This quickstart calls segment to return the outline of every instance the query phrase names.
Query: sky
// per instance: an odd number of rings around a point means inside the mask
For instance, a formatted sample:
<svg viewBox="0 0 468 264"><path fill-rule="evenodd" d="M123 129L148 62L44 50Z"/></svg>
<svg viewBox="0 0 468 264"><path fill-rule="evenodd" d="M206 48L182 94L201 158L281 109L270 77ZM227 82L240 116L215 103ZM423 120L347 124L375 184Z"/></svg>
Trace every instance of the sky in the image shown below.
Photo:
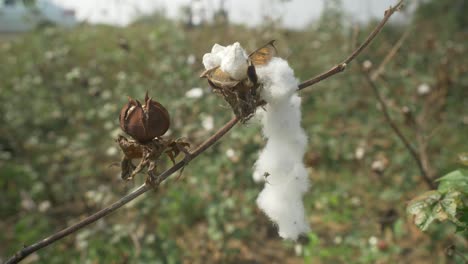
<svg viewBox="0 0 468 264"><path fill-rule="evenodd" d="M180 8L184 5L189 5L191 0L82 0L78 1L74 0L52 0L56 3L63 6L75 9L79 19L85 19L91 22L102 23L106 23L118 25L125 25L129 23L139 14L152 13L155 9L164 10L168 17L175 18L180 17ZM229 13L230 22L239 23L244 23L252 26L261 23L264 15L269 15L275 17L282 17L284 26L291 28L299 28L303 27L318 17L323 9L323 2L328 0L292 0L282 3L278 0L225 0L225 6ZM347 12L351 13L356 20L364 21L375 17L382 18L384 10L396 2L396 0L342 0L344 6ZM199 0L206 11L208 16L218 9L221 0Z"/></svg>

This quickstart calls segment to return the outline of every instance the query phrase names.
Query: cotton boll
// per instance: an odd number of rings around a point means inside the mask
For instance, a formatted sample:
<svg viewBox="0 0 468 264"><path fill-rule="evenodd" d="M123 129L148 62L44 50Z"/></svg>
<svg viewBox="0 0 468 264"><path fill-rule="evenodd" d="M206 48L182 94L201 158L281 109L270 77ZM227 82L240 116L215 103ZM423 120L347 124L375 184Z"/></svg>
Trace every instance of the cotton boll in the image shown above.
<svg viewBox="0 0 468 264"><path fill-rule="evenodd" d="M238 42L237 42L232 45L226 47L225 53L221 61L221 70L229 74L233 78L237 80L241 80L247 77L247 70L248 66L247 61L247 56L245 52Z"/></svg>
<svg viewBox="0 0 468 264"><path fill-rule="evenodd" d="M223 46L218 44L219 43L215 43L212 48L211 53L216 54L217 54L221 53L225 51L226 47Z"/></svg>
<svg viewBox="0 0 468 264"><path fill-rule="evenodd" d="M211 53L208 53L204 54L203 59L203 64L206 70L211 69L220 66L221 64L222 59L225 55L226 51L226 47L220 45L216 43L212 48Z"/></svg>
<svg viewBox="0 0 468 264"><path fill-rule="evenodd" d="M210 53L205 53L202 60L205 68L206 70L211 69L217 67L221 64L221 57L218 56L218 55Z"/></svg>

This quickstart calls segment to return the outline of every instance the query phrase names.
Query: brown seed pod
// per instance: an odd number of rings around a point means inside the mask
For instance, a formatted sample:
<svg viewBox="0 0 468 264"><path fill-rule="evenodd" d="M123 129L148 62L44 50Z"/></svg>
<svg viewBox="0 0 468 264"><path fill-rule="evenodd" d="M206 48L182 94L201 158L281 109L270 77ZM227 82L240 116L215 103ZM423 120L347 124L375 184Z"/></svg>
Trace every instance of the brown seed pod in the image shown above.
<svg viewBox="0 0 468 264"><path fill-rule="evenodd" d="M170 123L170 119L168 111L159 103L148 97L148 93L145 94L145 103L143 106L140 102L129 97L129 101L122 109L119 116L121 129L126 133L136 140L141 143L148 143L156 137L160 137L169 129Z"/></svg>

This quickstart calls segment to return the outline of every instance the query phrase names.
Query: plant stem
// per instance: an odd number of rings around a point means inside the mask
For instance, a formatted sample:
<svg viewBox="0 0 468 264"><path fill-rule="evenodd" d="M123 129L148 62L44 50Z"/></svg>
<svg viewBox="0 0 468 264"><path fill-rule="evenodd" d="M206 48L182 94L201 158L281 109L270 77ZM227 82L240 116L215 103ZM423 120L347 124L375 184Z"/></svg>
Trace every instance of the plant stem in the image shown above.
<svg viewBox="0 0 468 264"><path fill-rule="evenodd" d="M378 35L389 19L394 13L400 9L403 3L403 0L401 0L393 7L391 7L385 11L384 17L381 21L370 34L360 46L356 49L342 62L335 66L329 70L311 79L305 81L299 85L299 91L305 88L313 85L332 76L345 70L348 64L354 60L374 39Z"/></svg>
<svg viewBox="0 0 468 264"><path fill-rule="evenodd" d="M425 182L431 189L435 189L435 185L431 179L427 174L421 161L420 157L418 153L403 134L399 128L390 116L387 106L380 93L376 85L371 76L367 73L364 73L367 82L372 89L378 101L382 108L382 111L387 122L401 141L402 141L404 145L411 155L416 162L422 176Z"/></svg>

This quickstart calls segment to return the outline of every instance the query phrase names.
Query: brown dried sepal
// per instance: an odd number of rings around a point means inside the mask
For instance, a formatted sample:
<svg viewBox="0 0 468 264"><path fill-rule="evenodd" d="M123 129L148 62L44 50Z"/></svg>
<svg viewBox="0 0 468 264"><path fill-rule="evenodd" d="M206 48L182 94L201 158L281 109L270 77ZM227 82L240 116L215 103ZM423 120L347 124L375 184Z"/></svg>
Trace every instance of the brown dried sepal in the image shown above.
<svg viewBox="0 0 468 264"><path fill-rule="evenodd" d="M121 177L123 180L130 181L139 173L146 169L148 175L147 182L157 185L158 181L157 176L157 166L162 154L166 154L174 164L176 158L181 152L185 153L185 158L187 158L190 154L188 150L190 144L182 140L175 140L159 138L155 138L151 141L143 144L134 140L130 140L123 136L118 136L117 142L124 154L121 163ZM135 159L140 159L139 163L135 166L132 160Z"/></svg>
<svg viewBox="0 0 468 264"><path fill-rule="evenodd" d="M224 72L218 67L211 69L204 72L201 77L207 78L209 84L213 89L214 92L222 96L231 107L234 113L243 123L252 117L260 99L259 95L257 91L259 85L253 82L248 78L239 81L231 78L228 74Z"/></svg>

